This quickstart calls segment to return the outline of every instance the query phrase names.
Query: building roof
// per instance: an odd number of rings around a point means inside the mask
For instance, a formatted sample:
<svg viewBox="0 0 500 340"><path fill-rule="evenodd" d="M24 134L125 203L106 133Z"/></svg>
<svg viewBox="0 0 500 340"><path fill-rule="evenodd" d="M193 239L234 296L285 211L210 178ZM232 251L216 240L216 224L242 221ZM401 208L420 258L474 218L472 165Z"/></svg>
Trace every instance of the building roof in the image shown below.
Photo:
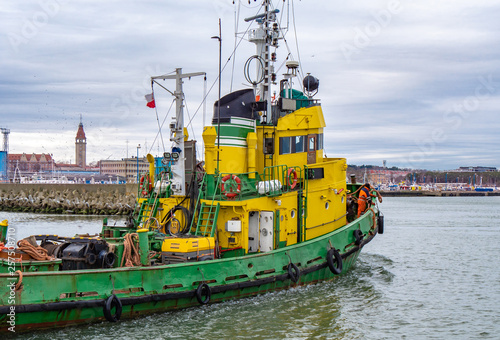
<svg viewBox="0 0 500 340"><path fill-rule="evenodd" d="M8 154L8 160L11 161L20 161L23 157L24 156L27 162L28 161L38 162L42 161L51 162L52 158L50 154L46 154L42 153L43 154L38 154L32 153L34 154L28 154L24 153L22 154Z"/></svg>
<svg viewBox="0 0 500 340"><path fill-rule="evenodd" d="M85 133L83 129L83 124L80 122L77 133L76 138L77 139L86 139Z"/></svg>

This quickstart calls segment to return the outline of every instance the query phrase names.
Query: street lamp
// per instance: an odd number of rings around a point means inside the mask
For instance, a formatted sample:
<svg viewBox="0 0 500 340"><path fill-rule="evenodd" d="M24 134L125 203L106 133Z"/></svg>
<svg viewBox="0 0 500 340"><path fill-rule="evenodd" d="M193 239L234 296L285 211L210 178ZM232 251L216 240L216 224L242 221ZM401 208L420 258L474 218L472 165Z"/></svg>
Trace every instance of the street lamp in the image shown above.
<svg viewBox="0 0 500 340"><path fill-rule="evenodd" d="M137 182L135 183L139 183L139 150L141 147L140 143L137 147Z"/></svg>

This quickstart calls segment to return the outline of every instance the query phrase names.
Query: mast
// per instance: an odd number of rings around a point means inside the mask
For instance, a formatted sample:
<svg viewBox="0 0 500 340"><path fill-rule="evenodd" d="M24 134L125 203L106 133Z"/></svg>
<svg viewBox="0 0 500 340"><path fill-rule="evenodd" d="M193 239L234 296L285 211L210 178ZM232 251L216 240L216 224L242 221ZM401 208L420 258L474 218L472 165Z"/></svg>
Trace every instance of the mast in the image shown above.
<svg viewBox="0 0 500 340"><path fill-rule="evenodd" d="M270 0L264 0L264 13L251 17L245 19L246 22L256 20L260 27L249 32L249 41L256 44L256 54L257 58L256 73L256 80L258 84L257 95L260 97L260 101L266 102L266 107L265 122L269 124L272 120L272 104L271 85L275 78L273 62L277 59L275 55L270 53L270 47L278 47L279 31L276 21L276 14L280 10L270 10ZM254 83L255 88L257 84Z"/></svg>
<svg viewBox="0 0 500 340"><path fill-rule="evenodd" d="M152 77L152 80L159 79L167 80L168 79L175 79L176 83L176 88L173 94L176 102L176 116L172 121L170 125L171 134L170 141L172 141L174 145L172 148L172 157L174 153L178 153L178 159L173 158L173 162L171 166L172 174L173 175L171 188L174 193L174 195L185 196L186 192L186 184L185 163L186 159L184 149L184 140L186 136L184 134L184 119L183 115L184 99L183 87L182 86L184 78L190 78L196 76L205 76L206 72L186 73L183 74L181 68L177 68L174 75L167 75Z"/></svg>

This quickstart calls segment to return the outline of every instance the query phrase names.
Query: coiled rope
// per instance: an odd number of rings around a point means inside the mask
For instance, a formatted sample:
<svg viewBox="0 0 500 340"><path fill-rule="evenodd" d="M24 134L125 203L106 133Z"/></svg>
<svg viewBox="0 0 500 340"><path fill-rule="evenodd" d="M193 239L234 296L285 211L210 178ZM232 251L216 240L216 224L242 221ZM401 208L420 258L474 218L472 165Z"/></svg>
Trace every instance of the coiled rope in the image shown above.
<svg viewBox="0 0 500 340"><path fill-rule="evenodd" d="M18 240L17 246L18 244L18 249L28 254L34 259L38 261L50 260L54 260L54 257L48 255L48 251L45 249L39 246L35 246L28 241L24 239L19 241Z"/></svg>
<svg viewBox="0 0 500 340"><path fill-rule="evenodd" d="M122 268L125 261L125 267L131 267L140 265L140 257L137 245L136 245L138 238L138 233L129 233L124 235L124 249L120 267L121 266Z"/></svg>

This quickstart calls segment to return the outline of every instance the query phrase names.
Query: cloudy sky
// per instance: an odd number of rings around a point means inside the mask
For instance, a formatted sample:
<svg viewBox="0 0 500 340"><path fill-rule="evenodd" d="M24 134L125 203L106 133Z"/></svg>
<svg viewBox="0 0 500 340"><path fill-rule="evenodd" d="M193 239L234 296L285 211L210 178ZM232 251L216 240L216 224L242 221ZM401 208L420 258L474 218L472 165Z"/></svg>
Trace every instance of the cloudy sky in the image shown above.
<svg viewBox="0 0 500 340"><path fill-rule="evenodd" d="M335 0L293 0L280 17L283 27L288 23L287 43L294 58L300 59L303 73L311 73L321 80L319 93L327 125L325 133L325 153L330 157L346 157L350 164L381 164L386 159L389 166L436 169L453 169L460 166L479 165L500 167L500 27L500 2L492 0L465 1ZM0 127L10 128L10 153L51 153L57 161L74 161L74 138L82 114L87 140L87 160L116 159L136 154L139 143L141 155L150 150L155 154L169 146L167 128L163 132L163 143L157 138L158 122L170 122L172 97L159 87L155 87L158 111L146 107L144 95L151 92L150 76L170 73L179 67L185 72L206 72L208 90L207 123L212 113L213 102L217 99L217 84L218 42L210 37L218 35L218 18L222 19L223 65L227 61L234 47L235 18L240 7L240 19L255 14L260 2L221 0L154 1L4 0L0 5ZM233 67L232 58L225 68L222 78L222 93L246 87L243 72L244 61L254 53L254 45L242 40ZM203 79L199 77L185 82L187 110L194 119L190 134L201 142ZM281 64L288 53L282 41L277 66ZM244 32L248 25L241 21L237 31ZM168 81L163 84L173 91L175 85ZM276 4L282 9L282 0Z"/></svg>

